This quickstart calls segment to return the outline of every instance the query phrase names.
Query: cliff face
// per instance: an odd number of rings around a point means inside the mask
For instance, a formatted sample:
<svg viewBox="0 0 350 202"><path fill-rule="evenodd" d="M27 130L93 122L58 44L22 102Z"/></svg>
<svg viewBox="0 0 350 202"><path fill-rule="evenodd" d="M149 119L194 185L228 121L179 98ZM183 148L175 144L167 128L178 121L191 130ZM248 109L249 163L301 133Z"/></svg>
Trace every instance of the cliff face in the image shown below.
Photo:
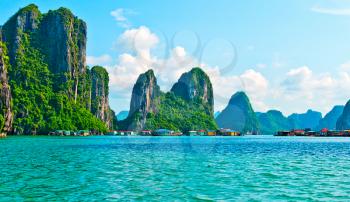
<svg viewBox="0 0 350 202"><path fill-rule="evenodd" d="M10 87L8 81L7 70L7 66L9 62L7 58L6 57L6 48L4 44L2 42L0 36L0 87L1 85L0 92L0 136L6 136L6 134L12 130L13 112L12 114L11 101L12 97L11 96Z"/></svg>
<svg viewBox="0 0 350 202"><path fill-rule="evenodd" d="M272 135L278 131L283 130L289 130L291 129L291 125L289 121L280 111L276 110L270 110L265 113L259 113L257 116L259 121L260 127L260 132L265 135Z"/></svg>
<svg viewBox="0 0 350 202"><path fill-rule="evenodd" d="M301 114L297 114L295 113L289 116L288 115L288 120L289 120L293 129L300 129L311 128L312 130L316 129L317 126L322 117L322 114L319 112L311 110L309 110L305 113Z"/></svg>
<svg viewBox="0 0 350 202"><path fill-rule="evenodd" d="M133 88L131 100L129 113L128 117L133 117L137 116L138 118L134 120L130 127L137 130L144 128L146 121L148 113L157 113L157 105L159 105L159 97L161 93L160 89L157 83L157 80L154 74L153 70L150 70L139 76L136 83Z"/></svg>
<svg viewBox="0 0 350 202"><path fill-rule="evenodd" d="M173 130L179 130L183 131L205 129L218 129L212 114L212 90L210 80L203 71L198 68L195 68L190 75L189 73L184 74L177 84L175 84L171 92L164 93L160 91L156 78L152 70L140 75L133 89L128 117L124 120L119 122L119 126L123 129L134 130L141 130L145 129L152 130L162 128Z"/></svg>
<svg viewBox="0 0 350 202"><path fill-rule="evenodd" d="M109 101L108 97L109 93L109 88L108 86L109 82L109 78L108 73L104 68L99 66L96 66L91 69L91 78L92 82L91 93L91 112L98 118L104 122L105 122L108 128L112 129L113 127L114 112L111 112L111 110L109 106Z"/></svg>
<svg viewBox="0 0 350 202"><path fill-rule="evenodd" d="M204 71L199 68L194 68L189 72L184 73L180 78L177 83L174 84L171 90L175 95L179 96L188 101L196 101L201 103L205 107L208 114L213 116L213 108L214 102L212 85L208 76Z"/></svg>
<svg viewBox="0 0 350 202"><path fill-rule="evenodd" d="M24 33L32 32L38 28L38 25L42 15L41 14L36 5L33 4L21 9L6 22L2 28L3 40L6 42L9 53L10 61L11 65L15 65L15 59L16 55L20 48L23 38Z"/></svg>
<svg viewBox="0 0 350 202"><path fill-rule="evenodd" d="M49 11L43 18L40 25L39 33L41 50L44 54L50 70L53 73L61 75L61 82L64 83L68 81L73 81L71 86L68 86L69 95L73 97L76 102L79 95L83 94L83 92L78 92L79 86L87 84L82 79L84 74L86 71L86 40L87 30L86 23L73 15L69 9L61 8L54 11ZM84 82L84 83L80 84L80 82Z"/></svg>
<svg viewBox="0 0 350 202"><path fill-rule="evenodd" d="M221 128L228 128L246 133L247 132L257 132L259 129L259 123L253 109L247 96L244 92L236 92L231 98L227 107L220 113L216 119L217 124Z"/></svg>
<svg viewBox="0 0 350 202"><path fill-rule="evenodd" d="M339 130L345 130L350 129L350 99L346 104L344 108L342 113L338 119L336 123L336 129Z"/></svg>
<svg viewBox="0 0 350 202"><path fill-rule="evenodd" d="M71 76L75 76L79 73L85 72L86 68L85 64L86 46L86 38L87 30L86 23L73 15L69 9L61 8L54 11L49 11L43 18L40 25L40 37L42 41L42 49L44 50L50 70L55 73L70 72Z"/></svg>
<svg viewBox="0 0 350 202"><path fill-rule="evenodd" d="M336 128L336 123L338 119L341 115L343 113L344 107L345 106L334 106L331 111L326 114L319 122L317 129L320 130L323 128L327 128L331 130L335 130Z"/></svg>
<svg viewBox="0 0 350 202"><path fill-rule="evenodd" d="M87 129L105 131L107 127L112 128L115 123L113 111L108 106L108 76L97 71L89 71L86 66L86 34L87 30L85 22L73 15L70 10L63 8L49 12L42 15L36 6L32 4L20 10L5 23L1 30L4 42L9 52L11 66L8 69L8 78L11 89L13 108L13 129L11 133L20 134L29 134L46 133L51 130L64 129L70 130ZM102 79L107 78L107 83ZM6 88L2 90L6 92Z"/></svg>

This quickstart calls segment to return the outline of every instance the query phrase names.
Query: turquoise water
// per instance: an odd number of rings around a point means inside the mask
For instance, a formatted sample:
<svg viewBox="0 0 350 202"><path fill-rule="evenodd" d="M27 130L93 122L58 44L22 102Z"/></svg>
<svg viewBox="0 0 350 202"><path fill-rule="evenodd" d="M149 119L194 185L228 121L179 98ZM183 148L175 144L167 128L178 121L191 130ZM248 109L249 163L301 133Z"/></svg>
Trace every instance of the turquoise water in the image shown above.
<svg viewBox="0 0 350 202"><path fill-rule="evenodd" d="M248 200L257 201L296 201L300 200L307 201L350 201L350 138L249 137L245 137L10 137L0 140L0 201L6 201L39 200L43 201L62 200L75 201L108 200L115 201L120 200L171 201L175 200L204 201L244 201Z"/></svg>

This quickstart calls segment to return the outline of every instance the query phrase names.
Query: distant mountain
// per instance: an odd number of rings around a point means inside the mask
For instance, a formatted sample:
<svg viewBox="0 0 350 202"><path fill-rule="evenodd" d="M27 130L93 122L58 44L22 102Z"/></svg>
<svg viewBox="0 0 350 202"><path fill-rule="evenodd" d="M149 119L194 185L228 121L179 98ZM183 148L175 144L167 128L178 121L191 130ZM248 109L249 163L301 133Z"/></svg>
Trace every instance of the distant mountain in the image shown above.
<svg viewBox="0 0 350 202"><path fill-rule="evenodd" d="M259 122L247 96L244 92L236 92L231 98L229 102L227 107L222 111L216 119L217 124L221 128L228 128L246 133L247 132L258 131L259 127Z"/></svg>
<svg viewBox="0 0 350 202"><path fill-rule="evenodd" d="M314 130L316 129L322 117L322 114L319 112L311 110L308 110L306 113L300 114L295 113L289 116L288 115L288 120L289 120L293 129L301 129L310 128Z"/></svg>
<svg viewBox="0 0 350 202"><path fill-rule="evenodd" d="M341 130L350 129L350 99L346 104L341 115L338 119L336 123L336 128L337 130Z"/></svg>
<svg viewBox="0 0 350 202"><path fill-rule="evenodd" d="M129 111L125 110L124 111L120 111L116 116L117 116L117 120L119 121L124 120L128 117Z"/></svg>
<svg viewBox="0 0 350 202"><path fill-rule="evenodd" d="M336 123L338 119L341 115L343 113L344 107L339 105L338 106L334 106L332 110L326 114L324 118L322 118L319 122L319 124L317 128L319 130L323 128L327 128L333 130L337 129L336 128Z"/></svg>
<svg viewBox="0 0 350 202"><path fill-rule="evenodd" d="M214 118L215 118L219 117L217 116L222 112L218 111L214 113Z"/></svg>
<svg viewBox="0 0 350 202"><path fill-rule="evenodd" d="M291 129L291 124L290 122L280 111L276 110L270 110L265 113L256 113L260 124L260 133L263 134L267 135L271 135L281 130L287 130Z"/></svg>

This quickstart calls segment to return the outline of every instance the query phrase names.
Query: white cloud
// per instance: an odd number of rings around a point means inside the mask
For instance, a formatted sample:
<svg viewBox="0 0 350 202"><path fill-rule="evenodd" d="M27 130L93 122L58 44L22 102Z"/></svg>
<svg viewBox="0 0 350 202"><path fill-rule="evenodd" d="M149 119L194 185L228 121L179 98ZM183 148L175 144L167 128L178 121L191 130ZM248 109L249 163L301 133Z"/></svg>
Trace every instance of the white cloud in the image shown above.
<svg viewBox="0 0 350 202"><path fill-rule="evenodd" d="M100 56L94 57L96 56L87 56L86 59L87 64L91 66L100 65L107 65L111 63L112 61L112 57L110 55L106 54Z"/></svg>
<svg viewBox="0 0 350 202"><path fill-rule="evenodd" d="M335 76L328 73L314 73L308 66L303 66L289 71L278 88L274 89L278 92L278 101L283 108L284 112L288 113L305 111L308 108L316 109L324 113L329 111L332 106L339 104L344 104L350 97L346 92L350 92L350 77L348 73L340 71ZM283 106L284 102L288 106Z"/></svg>
<svg viewBox="0 0 350 202"><path fill-rule="evenodd" d="M334 15L338 15L349 16L350 14L350 8L328 8L317 6L313 6L311 9L311 11L324 14Z"/></svg>
<svg viewBox="0 0 350 202"><path fill-rule="evenodd" d="M132 24L131 23L126 16L129 15L134 15L136 14L133 10L121 8L119 8L110 12L110 15L114 17L114 18L118 24L120 26L124 28L130 28Z"/></svg>
<svg viewBox="0 0 350 202"><path fill-rule="evenodd" d="M159 43L159 39L157 35L151 32L148 27L142 26L141 27L133 29L126 30L118 39L117 41L117 45L123 46L127 51L131 51L135 53L140 57L141 57L145 60L150 60L151 58L150 51Z"/></svg>
<svg viewBox="0 0 350 202"><path fill-rule="evenodd" d="M347 61L347 62L340 65L340 70L344 72L350 72L350 61Z"/></svg>
<svg viewBox="0 0 350 202"><path fill-rule="evenodd" d="M215 101L215 110L222 110L227 104L231 96L237 91L243 90L247 93L252 103L253 107L256 111L265 111L269 109L279 109L285 114L289 114L295 112L303 112L310 108L324 112L327 112L333 106L337 104L344 104L350 97L346 92L350 92L350 63L345 63L340 66L338 75L332 75L328 73L316 73L306 66L295 68L288 71L277 80L270 80L257 70L249 69L238 75L234 75L221 72L219 66L210 66L187 54L186 50L182 47L178 46L171 50L167 57L163 58L157 58L151 51L157 47L162 45L158 36L145 26L138 27L140 28L126 30L118 39L118 44L124 47L125 52L119 55L116 64L107 66L110 76L110 89L113 99L123 103L123 107L116 111L125 109L125 103L129 104L131 96L132 88L139 75L152 68L155 72L157 77L158 83L163 91L168 91L172 86L184 72L189 71L192 67L199 66L204 69L209 76L213 85Z"/></svg>

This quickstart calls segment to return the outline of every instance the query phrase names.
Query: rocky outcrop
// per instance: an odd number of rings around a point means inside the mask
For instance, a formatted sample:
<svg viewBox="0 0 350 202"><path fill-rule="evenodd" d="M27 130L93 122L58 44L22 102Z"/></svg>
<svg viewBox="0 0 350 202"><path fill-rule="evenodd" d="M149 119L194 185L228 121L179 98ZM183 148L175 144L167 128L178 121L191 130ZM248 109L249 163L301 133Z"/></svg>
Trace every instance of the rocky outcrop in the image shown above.
<svg viewBox="0 0 350 202"><path fill-rule="evenodd" d="M259 128L259 123L255 113L250 103L248 96L243 92L236 92L231 98L229 102L227 107L220 113L216 119L217 124L221 128L228 128L246 133L254 133L258 132Z"/></svg>
<svg viewBox="0 0 350 202"><path fill-rule="evenodd" d="M42 51L46 57L47 62L51 71L56 74L60 74L64 76L62 82L73 81L73 85L68 87L69 94L77 100L79 92L78 93L79 83L82 76L86 71L86 56L87 28L86 23L73 15L69 9L61 8L54 11L49 11L43 18L40 25L39 33L40 41L41 41L40 46ZM84 92L80 92L81 95Z"/></svg>
<svg viewBox="0 0 350 202"><path fill-rule="evenodd" d="M12 126L13 116L11 105L11 94L10 87L8 82L7 67L8 61L6 61L6 48L2 41L0 36L0 111L0 119L1 123L0 128L0 137L2 136L6 136L6 134L12 130Z"/></svg>
<svg viewBox="0 0 350 202"><path fill-rule="evenodd" d="M185 73L174 86L171 92L164 93L160 91L154 72L150 70L145 73L140 75L133 89L128 117L124 120L120 121L118 126L122 129L129 130L144 130L142 129L152 130L164 128L176 131L180 130L184 132L191 130L209 129L216 130L217 126L214 119L212 111L212 89L210 81L206 74L200 68L195 68L189 73Z"/></svg>
<svg viewBox="0 0 350 202"><path fill-rule="evenodd" d="M91 69L91 78L92 82L91 89L91 111L95 116L101 120L106 123L106 124L109 129L113 129L113 126L114 112L111 112L111 110L109 106L109 98L108 100L109 92L109 79L108 72L103 67L99 66L96 66Z"/></svg>
<svg viewBox="0 0 350 202"><path fill-rule="evenodd" d="M40 36L43 41L42 44L42 48L47 58L50 70L55 73L70 72L73 77L79 73L85 72L86 68L86 39L87 30L86 23L73 15L70 10L63 8L59 8L58 10L50 11L43 17L40 26Z"/></svg>
<svg viewBox="0 0 350 202"><path fill-rule="evenodd" d="M188 101L195 101L200 103L205 107L206 111L209 115L213 116L214 111L213 110L214 101L213 94L213 88L209 78L207 74L201 69L197 67L198 68L194 68L189 72L184 73L180 78L177 83L174 84L171 90L175 95L179 96Z"/></svg>
<svg viewBox="0 0 350 202"><path fill-rule="evenodd" d="M320 130L324 128L326 128L330 130L335 130L336 128L336 124L338 119L341 115L343 113L344 107L339 105L338 106L334 106L331 111L326 114L319 122L317 129Z"/></svg>
<svg viewBox="0 0 350 202"><path fill-rule="evenodd" d="M291 125L288 119L280 111L276 110L270 110L265 113L256 113L259 121L260 129L260 133L266 135L272 135L281 130L287 130L291 129Z"/></svg>
<svg viewBox="0 0 350 202"><path fill-rule="evenodd" d="M12 133L21 134L29 134L44 133L52 129L97 129L101 131L107 129L100 119L111 129L116 125L114 112L108 106L108 81L104 71L100 76L100 72L88 70L86 66L86 38L87 30L86 23L74 16L69 9L63 8L51 11L45 14L41 14L36 5L32 4L21 9L6 22L1 28L1 35L8 50L11 64L7 77L10 81L12 98L11 104L13 113L13 128ZM1 93L10 92L4 84ZM0 74L1 83L5 79Z"/></svg>
<svg viewBox="0 0 350 202"><path fill-rule="evenodd" d="M157 99L161 93L160 89L157 83L157 80L152 69L147 71L139 76L136 83L133 88L131 100L129 113L128 118L135 117L139 117L133 120L133 123L129 127L137 130L142 129L145 125L148 113L157 113L157 105L159 105L159 99Z"/></svg>
<svg viewBox="0 0 350 202"><path fill-rule="evenodd" d="M293 129L304 129L309 128L313 130L316 129L317 126L322 117L322 114L319 112L311 110L308 110L306 113L300 114L295 113L289 116L288 115L288 120L289 120Z"/></svg>
<svg viewBox="0 0 350 202"><path fill-rule="evenodd" d="M44 55L50 71L58 76L57 82L61 82L61 84L70 84L65 87L70 96L77 101L79 95L86 95L85 92L79 92L80 87L87 84L85 79L86 67L86 52L87 30L86 23L74 16L70 10L65 8L61 8L53 11L50 10L47 14L42 15L36 5L32 4L20 10L3 26L3 37L9 50L11 64L15 67L15 58L21 50L23 39L29 37L31 41L31 45L39 50Z"/></svg>
<svg viewBox="0 0 350 202"><path fill-rule="evenodd" d="M14 65L17 52L20 51L22 40L22 35L25 33L32 32L38 28L39 23L41 16L41 14L37 6L33 4L26 7L21 9L14 15L3 25L2 29L2 33L3 39L6 43L7 47L9 51L10 63Z"/></svg>
<svg viewBox="0 0 350 202"><path fill-rule="evenodd" d="M344 108L342 113L338 119L336 123L336 129L339 130L346 130L350 129L350 99L346 104Z"/></svg>

